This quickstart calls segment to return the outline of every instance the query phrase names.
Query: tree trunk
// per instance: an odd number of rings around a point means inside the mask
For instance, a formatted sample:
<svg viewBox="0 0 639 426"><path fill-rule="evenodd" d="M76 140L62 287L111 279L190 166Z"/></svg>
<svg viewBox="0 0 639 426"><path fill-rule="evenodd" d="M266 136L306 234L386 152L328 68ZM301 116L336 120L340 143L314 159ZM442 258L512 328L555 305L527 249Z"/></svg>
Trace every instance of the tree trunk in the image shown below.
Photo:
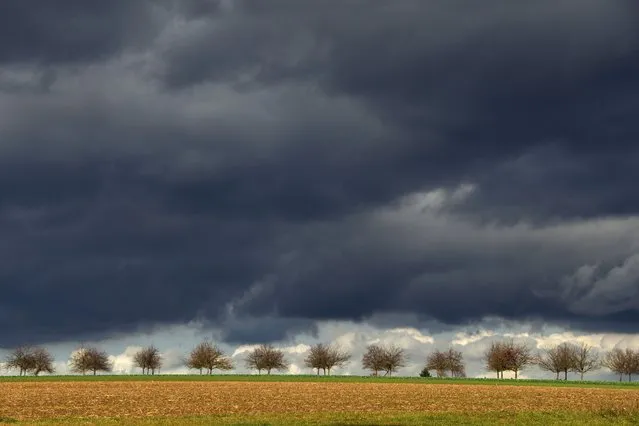
<svg viewBox="0 0 639 426"><path fill-rule="evenodd" d="M518 379L518 370L516 370L514 371L515 375L515 379Z"/></svg>
<svg viewBox="0 0 639 426"><path fill-rule="evenodd" d="M581 371L580 376L582 381L583 381L584 375L583 371L582 373Z"/></svg>
<svg viewBox="0 0 639 426"><path fill-rule="evenodd" d="M95 368L93 371L93 372L94 377L97 373L97 371Z"/></svg>
<svg viewBox="0 0 639 426"><path fill-rule="evenodd" d="M567 380L567 375L568 371L566 370L563 372L565 373L564 378L566 382Z"/></svg>
<svg viewBox="0 0 639 426"><path fill-rule="evenodd" d="M559 376L560 372L558 370L556 373L556 380L559 380Z"/></svg>

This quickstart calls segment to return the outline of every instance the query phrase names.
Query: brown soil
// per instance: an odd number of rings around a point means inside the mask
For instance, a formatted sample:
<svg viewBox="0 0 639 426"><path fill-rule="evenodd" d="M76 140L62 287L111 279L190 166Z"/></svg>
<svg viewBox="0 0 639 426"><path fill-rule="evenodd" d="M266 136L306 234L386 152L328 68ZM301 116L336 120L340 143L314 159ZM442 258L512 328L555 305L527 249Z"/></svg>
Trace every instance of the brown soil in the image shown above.
<svg viewBox="0 0 639 426"><path fill-rule="evenodd" d="M519 386L473 385L449 385L341 383L317 383L211 382L142 382L80 382L0 383L0 417L9 417L24 420L47 419L63 417L152 417L222 414L247 414L335 412L367 412L374 413L413 412L458 412L587 410L616 407L638 408L639 404L639 392L634 390Z"/></svg>

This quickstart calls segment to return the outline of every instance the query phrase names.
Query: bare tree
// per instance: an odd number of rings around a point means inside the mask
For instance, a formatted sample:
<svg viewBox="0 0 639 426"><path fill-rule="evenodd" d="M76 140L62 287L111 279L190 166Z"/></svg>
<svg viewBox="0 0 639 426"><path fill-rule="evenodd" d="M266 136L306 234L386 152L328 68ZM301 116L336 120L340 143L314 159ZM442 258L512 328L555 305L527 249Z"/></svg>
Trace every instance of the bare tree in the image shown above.
<svg viewBox="0 0 639 426"><path fill-rule="evenodd" d="M81 347L72 354L70 361L70 370L73 372L84 374L89 371L96 375L98 371L109 372L112 370L112 366L109 361L107 353L94 347Z"/></svg>
<svg viewBox="0 0 639 426"><path fill-rule="evenodd" d="M592 346L583 343L574 349L574 355L573 363L571 371L580 374L580 378L582 381L585 373L599 369L601 365L600 358Z"/></svg>
<svg viewBox="0 0 639 426"><path fill-rule="evenodd" d="M210 376L215 369L222 370L229 370L233 369L233 365L231 359L225 355L223 351L217 346L208 341L206 341L199 344L192 350L187 359L186 364L188 368L200 370L200 375L204 369Z"/></svg>
<svg viewBox="0 0 639 426"><path fill-rule="evenodd" d="M379 345L369 345L366 350L362 358L362 367L367 370L371 370L373 376L378 376L380 371L384 371L385 363L385 353L384 348Z"/></svg>
<svg viewBox="0 0 639 426"><path fill-rule="evenodd" d="M500 378L504 379L503 378L503 372L507 370L508 368L506 356L506 347L504 343L500 342L492 342L491 346L485 351L484 356L484 360L487 371L491 371L496 372L498 380Z"/></svg>
<svg viewBox="0 0 639 426"><path fill-rule="evenodd" d="M464 365L462 352L450 348L446 353L447 367L450 372L452 377L466 377L465 370L465 365Z"/></svg>
<svg viewBox="0 0 639 426"><path fill-rule="evenodd" d="M53 374L55 370L53 364L54 360L52 355L45 349L40 347L33 348L31 355L33 360L33 364L32 369L34 375L37 376L42 372Z"/></svg>
<svg viewBox="0 0 639 426"><path fill-rule="evenodd" d="M20 346L12 351L7 357L5 361L5 367L8 369L16 369L19 371L19 375L21 376L25 375L34 368L33 348L29 346Z"/></svg>
<svg viewBox="0 0 639 426"><path fill-rule="evenodd" d="M426 368L435 372L438 378L447 377L447 372L449 369L449 365L447 355L443 352L439 350L436 350L427 357Z"/></svg>
<svg viewBox="0 0 639 426"><path fill-rule="evenodd" d="M316 369L318 376L323 369L324 375L330 375L331 370L334 368L343 366L350 360L351 356L348 352L342 350L338 346L319 343L311 347L307 356L304 361L306 366L313 369Z"/></svg>
<svg viewBox="0 0 639 426"><path fill-rule="evenodd" d="M397 372L401 368L405 366L406 360L405 350L395 345L390 345L384 348L384 360L383 364L384 370L386 375L392 376L392 373Z"/></svg>
<svg viewBox="0 0 639 426"><path fill-rule="evenodd" d="M318 376L323 368L325 375L326 373L326 361L328 357L328 353L329 349L328 345L321 343L311 346L311 347L304 361L305 365L309 368L317 370L317 374Z"/></svg>
<svg viewBox="0 0 639 426"><path fill-rule="evenodd" d="M266 370L270 376L272 370L285 370L288 368L288 364L285 359L284 354L281 350L275 348L271 345L261 345L250 352L245 361L246 365L249 369L256 369L260 375L262 370Z"/></svg>
<svg viewBox="0 0 639 426"><path fill-rule="evenodd" d="M7 357L5 367L8 369L18 369L20 377L30 372L37 376L42 372L53 373L54 371L52 355L45 349L40 347L22 346L12 351Z"/></svg>
<svg viewBox="0 0 639 426"><path fill-rule="evenodd" d="M631 381L633 374L639 374L639 353L629 348L627 348L625 352L626 366L626 373L628 376L628 381Z"/></svg>
<svg viewBox="0 0 639 426"><path fill-rule="evenodd" d="M512 340L505 342L504 357L505 355L505 364L508 370L515 372L515 379L517 379L520 371L524 369L535 361L535 358L530 347L526 343L517 344Z"/></svg>
<svg viewBox="0 0 639 426"><path fill-rule="evenodd" d="M404 367L407 359L405 350L395 345L369 345L365 353L362 358L362 365L364 369L372 370L374 376L378 376L380 371L384 371L386 375L392 376L393 373Z"/></svg>
<svg viewBox="0 0 639 426"><path fill-rule="evenodd" d="M133 356L134 365L142 369L142 374L155 374L155 371L160 369L162 365L162 357L158 349L154 346L150 346L145 348L144 348L135 353L134 358Z"/></svg>
<svg viewBox="0 0 639 426"><path fill-rule="evenodd" d="M437 350L430 354L427 358L426 369L435 371L438 377L446 377L449 371L452 377L465 377L465 367L462 353L451 348L444 352Z"/></svg>
<svg viewBox="0 0 639 426"><path fill-rule="evenodd" d="M567 380L567 375L569 371L573 371L576 362L577 348L567 343L563 343L554 347L545 349L535 357L535 364L537 364L540 369L552 372L556 374L556 379L559 380L559 373L564 372L564 380Z"/></svg>
<svg viewBox="0 0 639 426"><path fill-rule="evenodd" d="M333 368L340 368L346 365L350 360L352 356L349 352L342 349L338 346L333 344L334 345L330 345L325 365L328 376Z"/></svg>
<svg viewBox="0 0 639 426"><path fill-rule="evenodd" d="M623 375L626 373L627 369L626 353L622 350L618 348L615 348L608 352L605 356L601 364L614 373L619 374L619 381L622 381Z"/></svg>

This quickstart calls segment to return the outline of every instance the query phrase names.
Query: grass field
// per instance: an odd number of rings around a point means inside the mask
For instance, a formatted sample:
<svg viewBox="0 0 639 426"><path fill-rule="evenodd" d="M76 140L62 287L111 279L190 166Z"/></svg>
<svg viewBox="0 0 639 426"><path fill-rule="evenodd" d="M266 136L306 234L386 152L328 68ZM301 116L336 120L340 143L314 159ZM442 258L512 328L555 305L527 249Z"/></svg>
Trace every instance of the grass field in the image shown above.
<svg viewBox="0 0 639 426"><path fill-rule="evenodd" d="M639 424L639 386L632 384L606 383L563 383L551 381L444 380L411 378L396 378L289 376L106 376L56 376L33 378L3 377L0 381L0 424L130 424L134 425L277 424L600 424Z"/></svg>
<svg viewBox="0 0 639 426"><path fill-rule="evenodd" d="M639 381L634 382L620 381L540 380L489 379L466 378L467 379L404 377L391 377L349 376L337 375L333 376L301 375L244 375L236 374L214 375L179 375L175 374L165 375L123 375L105 374L96 376L90 375L46 375L37 377L31 376L0 376L0 383L7 382L30 382L69 381L73 382L94 381L194 381L239 381L262 382L307 382L366 383L394 383L417 384L454 384L477 385L522 386L584 387L630 389L639 389Z"/></svg>

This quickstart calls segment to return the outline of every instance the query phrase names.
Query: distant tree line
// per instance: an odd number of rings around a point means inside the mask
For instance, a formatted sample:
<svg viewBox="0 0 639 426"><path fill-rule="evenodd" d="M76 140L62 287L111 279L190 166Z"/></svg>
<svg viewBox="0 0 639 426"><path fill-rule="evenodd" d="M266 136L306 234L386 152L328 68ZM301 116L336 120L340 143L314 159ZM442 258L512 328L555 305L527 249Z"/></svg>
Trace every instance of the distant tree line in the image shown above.
<svg viewBox="0 0 639 426"><path fill-rule="evenodd" d="M529 345L509 340L492 342L482 356L486 370L496 373L497 379L503 379L505 372L512 372L517 380L521 371L533 366L554 374L556 379L568 380L568 373L576 373L583 380L585 374L604 367L619 375L620 382L625 375L631 381L633 375L639 375L639 350L614 348L602 356L591 345L563 343L534 352ZM408 357L404 349L395 345L372 344L366 348L361 360L362 368L370 371L372 376L391 376L407 365ZM12 351L5 360L5 369L17 371L20 376L31 374L37 376L42 373L55 373L53 356L44 348L37 346L20 346ZM221 348L209 341L204 341L193 348L183 360L183 364L189 369L198 370L200 374L211 374L215 371L228 371L235 369L232 360ZM334 369L346 366L351 360L352 354L335 344L320 343L310 347L304 360L304 365L318 374L330 375ZM427 355L425 364L420 373L420 377L466 377L466 369L462 352L449 347L446 351L436 350ZM70 372L84 375L88 373L95 375L99 372L112 372L113 366L107 353L92 346L82 346L71 354L68 364ZM246 368L270 375L273 371L285 371L290 367L283 351L270 345L259 345L249 351L244 360ZM154 346L148 346L137 351L132 357L133 365L141 370L142 374L155 374L160 371L164 361L159 349Z"/></svg>

